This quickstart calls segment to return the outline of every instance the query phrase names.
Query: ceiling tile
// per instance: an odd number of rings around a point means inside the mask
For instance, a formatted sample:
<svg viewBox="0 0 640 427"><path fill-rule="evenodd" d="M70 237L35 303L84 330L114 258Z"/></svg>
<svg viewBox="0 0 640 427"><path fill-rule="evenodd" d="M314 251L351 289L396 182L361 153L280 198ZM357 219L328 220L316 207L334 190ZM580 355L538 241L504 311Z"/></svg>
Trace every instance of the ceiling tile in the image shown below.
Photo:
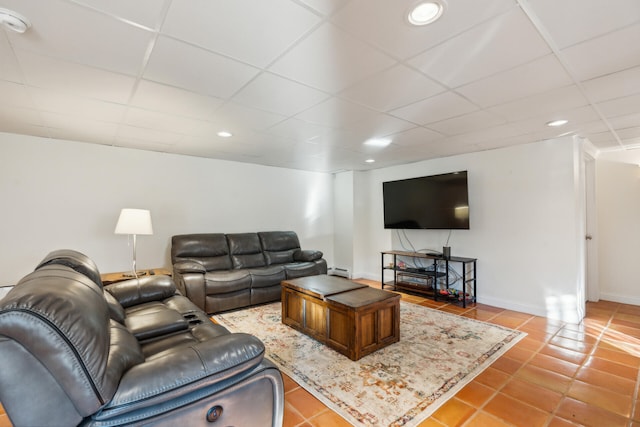
<svg viewBox="0 0 640 427"><path fill-rule="evenodd" d="M383 113L376 113L372 115L367 115L362 119L345 125L343 129L350 131L353 135L357 135L354 142L359 143L367 139L383 137L415 127L415 124Z"/></svg>
<svg viewBox="0 0 640 427"><path fill-rule="evenodd" d="M128 125L120 125L115 138L114 145L118 145L131 146L132 148L149 149L156 151L164 151L166 145L171 145L179 143L183 136L179 134L168 132L165 130L158 130Z"/></svg>
<svg viewBox="0 0 640 427"><path fill-rule="evenodd" d="M421 127L417 127L412 129L392 135L393 144L402 147L415 147L428 146L431 142L440 141L444 139L443 135L429 129Z"/></svg>
<svg viewBox="0 0 640 427"><path fill-rule="evenodd" d="M431 77L449 87L457 87L462 85L520 65L550 53L550 49L542 38L537 32L521 9L512 9L511 11L493 18L431 49L411 60L410 63ZM509 37L504 36L509 33Z"/></svg>
<svg viewBox="0 0 640 427"><path fill-rule="evenodd" d="M123 122L134 127L152 129L155 131L163 131L172 132L178 134L188 134L194 129L198 127L202 124L202 120L187 118L165 113L147 110L139 108L130 107Z"/></svg>
<svg viewBox="0 0 640 427"><path fill-rule="evenodd" d="M586 80L640 65L640 23L579 44L562 50L562 53L568 62L572 71L578 80Z"/></svg>
<svg viewBox="0 0 640 427"><path fill-rule="evenodd" d="M326 101L311 108L297 115L297 118L305 121L324 126L340 128L356 122L377 116L376 112L346 101L335 98L331 98Z"/></svg>
<svg viewBox="0 0 640 427"><path fill-rule="evenodd" d="M131 105L151 110L178 115L184 117L189 117L201 119L206 119L210 118L215 110L224 102L219 98L208 96L178 88L173 87L145 80L141 80L136 88L135 93L131 100Z"/></svg>
<svg viewBox="0 0 640 427"><path fill-rule="evenodd" d="M416 27L409 24L405 18L411 5L416 2L401 0L396 1L380 0L355 0L350 2L332 17L332 22L359 38L380 48L389 53L398 59L404 60L444 41L496 15L515 7L514 0L465 0L449 1L442 17L434 23L428 26Z"/></svg>
<svg viewBox="0 0 640 427"><path fill-rule="evenodd" d="M636 127L632 127L621 129L617 129L616 132L620 138L621 140L626 141L640 138L640 126L634 126Z"/></svg>
<svg viewBox="0 0 640 427"><path fill-rule="evenodd" d="M164 33L247 63L260 67L265 67L308 31L319 23L320 19L317 15L289 0L220 0L213 2L206 0L182 0L173 2L162 29ZM198 13L194 14L195 9Z"/></svg>
<svg viewBox="0 0 640 427"><path fill-rule="evenodd" d="M25 86L21 84L8 81L4 81L0 80L0 92L2 95L3 104L6 106L11 106L34 109L37 108L31 97L29 92Z"/></svg>
<svg viewBox="0 0 640 427"><path fill-rule="evenodd" d="M289 118L269 128L268 133L280 136L287 137L299 142L308 141L313 141L323 137L325 137L331 133L331 128L312 123L296 118Z"/></svg>
<svg viewBox="0 0 640 427"><path fill-rule="evenodd" d="M227 99L231 96L258 74L259 70L255 68L190 45L164 37L159 37L149 60L144 76L148 80L182 88L205 95Z"/></svg>
<svg viewBox="0 0 640 427"><path fill-rule="evenodd" d="M486 109L491 112L505 118L510 121L515 121L534 117L538 117L565 110L587 105L588 101L576 85L569 85L524 98Z"/></svg>
<svg viewBox="0 0 640 427"><path fill-rule="evenodd" d="M285 116L278 114L240 105L232 102L228 102L222 107L217 110L210 119L216 123L223 126L228 130L232 132L234 128L243 127L256 130L264 130L285 119Z"/></svg>
<svg viewBox="0 0 640 427"><path fill-rule="evenodd" d="M2 31L0 34L0 58L3 58L0 62L0 80L5 80L18 83L22 83L23 81L19 65L13 51L8 39L8 32Z"/></svg>
<svg viewBox="0 0 640 427"><path fill-rule="evenodd" d="M129 0L111 0L107 1L101 0L73 0L77 3L82 4L118 18L138 24L153 29L159 29L159 25L162 19L162 15L166 6L171 0L136 0L134 3Z"/></svg>
<svg viewBox="0 0 640 427"><path fill-rule="evenodd" d="M640 3L636 0L613 0L606 2L587 2L583 0L534 0L529 2L536 15L541 21L546 29L553 38L558 47L563 48L610 32L634 23L640 20Z"/></svg>
<svg viewBox="0 0 640 427"><path fill-rule="evenodd" d="M632 114L614 117L609 119L609 123L616 129L632 127L638 126L640 123L640 113L634 113Z"/></svg>
<svg viewBox="0 0 640 427"><path fill-rule="evenodd" d="M54 59L49 57L27 53L22 51L17 54L24 73L26 82L29 86L33 86L60 91L68 95L95 99L123 104L127 102L135 84L135 79L124 75L69 62Z"/></svg>
<svg viewBox="0 0 640 427"><path fill-rule="evenodd" d="M122 120L126 112L127 107L125 105L71 95L65 91L42 89L35 87L30 87L29 92L35 103L43 112L53 113L57 113L69 116L74 116L88 118L99 118L99 121L117 123Z"/></svg>
<svg viewBox="0 0 640 427"><path fill-rule="evenodd" d="M597 104L599 108L606 117L611 118L618 116L623 116L636 113L640 104L640 94L637 94L619 98L618 98Z"/></svg>
<svg viewBox="0 0 640 427"><path fill-rule="evenodd" d="M572 81L557 59L552 55L546 56L504 72L474 82L456 89L461 94L482 107L489 107L508 102L557 88L569 85Z"/></svg>
<svg viewBox="0 0 640 427"><path fill-rule="evenodd" d="M299 43L270 67L271 71L307 85L332 93L339 91L353 84L359 80L394 65L393 60L334 26L330 24L324 24L309 36Z"/></svg>
<svg viewBox="0 0 640 427"><path fill-rule="evenodd" d="M106 15L72 3L58 0L21 2L18 10L31 21L32 27L23 34L11 34L11 41L15 49L49 56L107 70L135 76L139 73L143 64L142 59L153 36L151 32L132 26Z"/></svg>
<svg viewBox="0 0 640 427"><path fill-rule="evenodd" d="M430 123L428 127L445 135L455 135L467 133L506 123L506 120L496 115L482 110L434 123Z"/></svg>
<svg viewBox="0 0 640 427"><path fill-rule="evenodd" d="M391 68L369 77L340 93L340 96L362 104L368 107L384 112L401 107L445 91L444 87L416 71L402 64L399 64Z"/></svg>
<svg viewBox="0 0 640 427"><path fill-rule="evenodd" d="M469 113L478 109L478 107L454 92L449 91L398 109L391 111L391 114L417 124L427 124L462 115Z"/></svg>
<svg viewBox="0 0 640 427"><path fill-rule="evenodd" d="M600 102L630 95L640 93L640 67L636 67L583 82L583 85L591 100L595 102Z"/></svg>
<svg viewBox="0 0 640 427"><path fill-rule="evenodd" d="M350 0L300 0L300 2L307 5L323 15L329 15L348 2Z"/></svg>
<svg viewBox="0 0 640 427"><path fill-rule="evenodd" d="M327 99L329 95L323 92L270 73L262 73L257 78L252 81L233 97L233 101L256 108L277 113L286 116L292 116L302 111Z"/></svg>
<svg viewBox="0 0 640 427"><path fill-rule="evenodd" d="M42 115L36 110L27 108L13 106L9 107L4 106L0 106L0 131L5 132L11 132L21 134L32 134L31 132L40 129L44 129L44 123L42 119ZM38 131L38 136L42 136L43 133L48 135L47 131Z"/></svg>
<svg viewBox="0 0 640 427"><path fill-rule="evenodd" d="M51 137L56 138L81 142L90 142L104 145L108 145L112 144L118 127L115 123L109 123L86 118L80 118L75 115L71 115L52 113L43 113L43 120L50 129Z"/></svg>

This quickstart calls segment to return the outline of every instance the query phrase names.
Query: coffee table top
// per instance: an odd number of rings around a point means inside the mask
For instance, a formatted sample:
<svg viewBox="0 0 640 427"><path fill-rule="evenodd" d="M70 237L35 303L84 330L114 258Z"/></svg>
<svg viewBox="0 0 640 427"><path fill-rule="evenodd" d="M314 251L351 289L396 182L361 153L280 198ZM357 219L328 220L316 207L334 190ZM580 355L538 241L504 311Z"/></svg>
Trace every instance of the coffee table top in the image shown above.
<svg viewBox="0 0 640 427"><path fill-rule="evenodd" d="M282 282L282 286L291 288L297 291L323 300L329 296L357 289L366 288L369 286L363 284L359 284L344 278L326 275L316 275L314 276L309 276L293 279L286 280Z"/></svg>
<svg viewBox="0 0 640 427"><path fill-rule="evenodd" d="M332 295L326 298L328 300L334 303L337 303L347 307L356 308L365 307L372 304L393 299L400 299L400 295L392 292L370 287L366 287L348 292Z"/></svg>

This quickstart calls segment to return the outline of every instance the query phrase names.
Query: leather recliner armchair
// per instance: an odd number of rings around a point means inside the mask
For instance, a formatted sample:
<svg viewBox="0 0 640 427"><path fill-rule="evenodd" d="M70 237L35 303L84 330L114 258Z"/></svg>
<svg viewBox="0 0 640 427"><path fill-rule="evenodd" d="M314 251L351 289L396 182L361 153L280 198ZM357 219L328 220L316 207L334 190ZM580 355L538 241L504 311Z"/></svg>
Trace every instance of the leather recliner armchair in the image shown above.
<svg viewBox="0 0 640 427"><path fill-rule="evenodd" d="M175 287L168 276L123 282L103 288L97 268L90 259L74 251L52 252L33 272L22 279L0 302L0 400L14 426L60 426L185 425L281 426L285 393L280 372L265 356L262 342L249 334L229 333L225 328L210 321L195 305L175 291Z"/></svg>

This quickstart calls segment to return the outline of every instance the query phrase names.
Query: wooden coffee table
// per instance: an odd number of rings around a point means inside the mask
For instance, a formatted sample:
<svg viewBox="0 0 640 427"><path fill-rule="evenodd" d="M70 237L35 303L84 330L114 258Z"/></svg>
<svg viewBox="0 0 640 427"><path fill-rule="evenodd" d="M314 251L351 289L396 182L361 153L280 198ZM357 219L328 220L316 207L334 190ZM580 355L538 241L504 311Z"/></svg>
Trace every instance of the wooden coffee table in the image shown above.
<svg viewBox="0 0 640 427"><path fill-rule="evenodd" d="M282 281L282 322L287 325L321 342L353 360L357 360L383 347L399 341L400 330L399 323L400 318L399 295L394 293L374 288L334 276L318 275Z"/></svg>

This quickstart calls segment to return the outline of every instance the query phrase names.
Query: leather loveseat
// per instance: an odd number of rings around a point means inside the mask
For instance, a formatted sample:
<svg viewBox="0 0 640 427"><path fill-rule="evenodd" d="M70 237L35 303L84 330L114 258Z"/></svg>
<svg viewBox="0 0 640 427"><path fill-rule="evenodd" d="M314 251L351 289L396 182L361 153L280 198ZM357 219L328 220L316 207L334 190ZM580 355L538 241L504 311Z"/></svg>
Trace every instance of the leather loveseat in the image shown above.
<svg viewBox="0 0 640 427"><path fill-rule="evenodd" d="M264 343L249 334L230 333L223 327L214 323L188 299L178 293L172 280L167 276L153 276L116 283L103 288L97 268L89 258L75 251L63 250L50 253L32 273L23 278L0 302L0 400L14 426L120 426L124 425L197 426L227 425L246 426L282 426L284 391L280 372L264 355Z"/></svg>
<svg viewBox="0 0 640 427"><path fill-rule="evenodd" d="M176 235L172 237L171 257L173 266L174 279L181 292L205 312L210 314L268 302L278 301L281 297L281 281L301 277L327 273L327 264L321 251L301 249L297 234L292 231L270 231L266 232L226 234L221 233Z"/></svg>

